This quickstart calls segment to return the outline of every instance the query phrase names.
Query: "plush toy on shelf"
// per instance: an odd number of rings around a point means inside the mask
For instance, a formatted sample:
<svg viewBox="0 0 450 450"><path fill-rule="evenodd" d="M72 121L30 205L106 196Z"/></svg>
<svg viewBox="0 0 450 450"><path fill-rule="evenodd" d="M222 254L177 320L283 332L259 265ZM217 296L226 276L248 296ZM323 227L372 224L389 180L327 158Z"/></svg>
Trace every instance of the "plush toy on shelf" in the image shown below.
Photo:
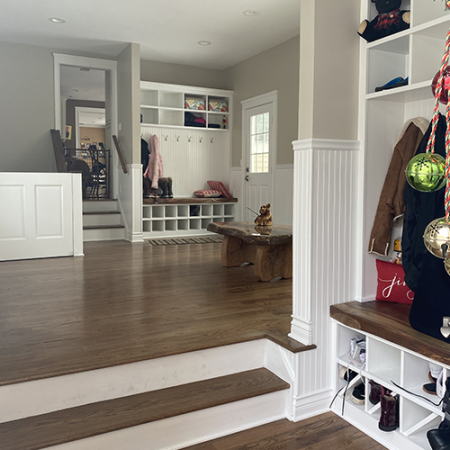
<svg viewBox="0 0 450 450"><path fill-rule="evenodd" d="M408 29L410 25L410 11L400 9L402 1L400 0L370 0L375 4L378 14L372 21L363 20L358 28L358 34L367 41L370 42L380 39L395 33Z"/></svg>

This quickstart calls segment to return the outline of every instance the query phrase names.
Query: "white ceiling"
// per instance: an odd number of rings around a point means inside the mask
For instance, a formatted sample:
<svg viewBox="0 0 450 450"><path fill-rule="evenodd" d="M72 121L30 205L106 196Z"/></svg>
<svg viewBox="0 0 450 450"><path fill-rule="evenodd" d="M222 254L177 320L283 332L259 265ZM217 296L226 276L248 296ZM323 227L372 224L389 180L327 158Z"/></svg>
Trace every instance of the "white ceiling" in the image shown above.
<svg viewBox="0 0 450 450"><path fill-rule="evenodd" d="M76 0L0 0L0 40L49 47L60 52L78 52L115 57L132 41L141 45L141 59L180 64L213 69L225 69L279 44L299 34L300 0ZM62 24L54 24L48 20L52 17L63 18L66 22ZM259 11L258 15L250 18L242 14L246 10ZM200 40L212 41L210 46L197 45Z"/></svg>

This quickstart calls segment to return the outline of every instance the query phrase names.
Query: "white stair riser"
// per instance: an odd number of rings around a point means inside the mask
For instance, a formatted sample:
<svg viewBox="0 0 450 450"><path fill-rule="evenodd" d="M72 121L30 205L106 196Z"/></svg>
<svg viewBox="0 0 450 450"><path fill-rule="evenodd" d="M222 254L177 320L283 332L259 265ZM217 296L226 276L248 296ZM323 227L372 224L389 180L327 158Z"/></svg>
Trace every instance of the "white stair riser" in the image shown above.
<svg viewBox="0 0 450 450"><path fill-rule="evenodd" d="M162 420L116 431L60 445L49 447L47 450L175 450L251 428L285 418L286 404L289 390L282 391L260 396Z"/></svg>
<svg viewBox="0 0 450 450"><path fill-rule="evenodd" d="M118 207L116 199L111 201L83 201L83 212L97 212L114 211L118 211Z"/></svg>
<svg viewBox="0 0 450 450"><path fill-rule="evenodd" d="M122 224L121 219L121 215L116 213L112 214L83 214L83 226L99 226L114 225L118 225Z"/></svg>
<svg viewBox="0 0 450 450"><path fill-rule="evenodd" d="M204 350L90 371L15 384L0 387L0 404L9 406L6 408L0 408L0 422L4 422L77 406L165 388L208 379L262 367L264 366L268 346L268 342L265 339Z"/></svg>
<svg viewBox="0 0 450 450"><path fill-rule="evenodd" d="M111 229L103 229L83 230L83 242L94 241L117 240L125 239L125 228L113 228Z"/></svg>

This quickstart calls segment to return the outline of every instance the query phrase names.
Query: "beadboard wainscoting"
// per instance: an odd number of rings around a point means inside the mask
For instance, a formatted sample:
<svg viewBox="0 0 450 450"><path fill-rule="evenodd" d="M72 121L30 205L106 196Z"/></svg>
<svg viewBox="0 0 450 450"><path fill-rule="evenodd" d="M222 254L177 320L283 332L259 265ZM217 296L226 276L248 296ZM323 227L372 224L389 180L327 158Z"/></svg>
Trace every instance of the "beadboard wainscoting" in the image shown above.
<svg viewBox="0 0 450 450"><path fill-rule="evenodd" d="M296 368L296 382L294 386L294 421L327 410L331 394L331 376L329 372L331 357L331 331L329 321L329 309L330 305L348 301L352 298L351 283L353 266L352 255L355 224L355 190L357 179L357 160L360 143L356 141L309 139L294 142L294 202L293 235L293 315L290 337L306 344L315 343L318 349L297 355Z"/></svg>
<svg viewBox="0 0 450 450"><path fill-rule="evenodd" d="M150 144L150 139L152 135L156 134L160 142L160 152L163 160L165 177L173 177L173 191L174 197L192 197L194 191L201 189L210 189L207 184L208 180L222 181L227 187L230 182L231 159L229 150L230 130L189 129L149 126L141 125L142 138Z"/></svg>
<svg viewBox="0 0 450 450"><path fill-rule="evenodd" d="M273 200L271 210L276 224L281 225L292 225L293 211L293 186L294 166L289 164L275 166L274 185L272 196ZM231 169L230 188L235 197L239 198L239 204L236 208L236 220L242 220L241 218L245 217L244 212L246 205L245 197L244 172L240 167L234 167Z"/></svg>

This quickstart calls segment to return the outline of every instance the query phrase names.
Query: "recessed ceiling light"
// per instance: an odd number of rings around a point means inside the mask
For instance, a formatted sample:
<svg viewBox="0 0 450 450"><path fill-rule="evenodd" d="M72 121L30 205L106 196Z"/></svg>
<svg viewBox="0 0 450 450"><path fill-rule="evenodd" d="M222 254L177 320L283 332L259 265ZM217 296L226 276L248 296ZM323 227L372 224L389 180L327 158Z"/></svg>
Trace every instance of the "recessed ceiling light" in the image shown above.
<svg viewBox="0 0 450 450"><path fill-rule="evenodd" d="M211 42L210 41L202 40L203 41L199 41L198 44L204 46L212 45L211 44Z"/></svg>
<svg viewBox="0 0 450 450"><path fill-rule="evenodd" d="M65 20L60 18L49 18L49 20L53 23L65 23Z"/></svg>
<svg viewBox="0 0 450 450"><path fill-rule="evenodd" d="M244 15L250 17L256 16L260 14L259 11L251 10L247 10L243 12Z"/></svg>

